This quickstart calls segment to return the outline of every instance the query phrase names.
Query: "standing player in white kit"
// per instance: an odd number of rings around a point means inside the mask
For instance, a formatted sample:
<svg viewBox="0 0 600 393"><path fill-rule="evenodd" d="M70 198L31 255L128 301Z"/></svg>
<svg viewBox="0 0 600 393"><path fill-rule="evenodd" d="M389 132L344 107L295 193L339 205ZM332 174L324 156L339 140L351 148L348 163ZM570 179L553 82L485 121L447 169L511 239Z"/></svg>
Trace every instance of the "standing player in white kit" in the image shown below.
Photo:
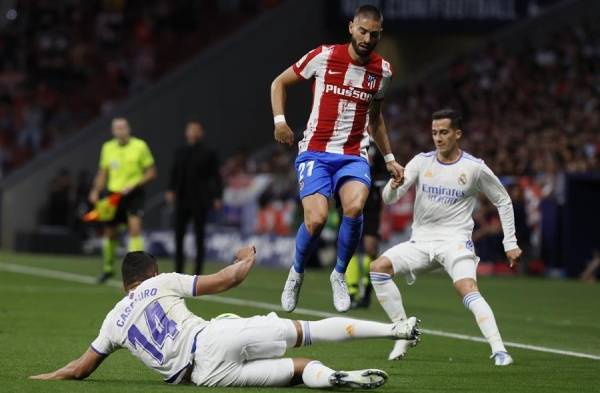
<svg viewBox="0 0 600 393"><path fill-rule="evenodd" d="M235 263L212 275L194 276L175 273L158 274L158 266L153 256L141 251L127 253L122 265L123 283L127 295L108 313L97 337L82 356L56 371L31 377L33 379L86 379L113 351L124 347L147 366L160 374L169 383L191 382L201 386L285 386L302 383L311 388L347 387L354 388L377 388L386 382L387 374L380 370L335 371L314 360L299 358L282 358L288 348L326 341L339 341L355 338L415 339L419 333L416 318L412 317L399 323L389 324L345 318L330 318L318 321L299 321L279 318L275 313L247 318L240 318L230 313L207 322L187 309L183 298L218 293L236 286L244 280L255 263L255 247L246 247L237 252Z"/></svg>
<svg viewBox="0 0 600 393"><path fill-rule="evenodd" d="M418 154L406 165L403 184L391 179L383 190L383 199L386 204L395 203L415 184L416 190L411 240L392 247L371 264L370 278L378 299L386 312L393 322L404 320L406 315L399 290L391 278L395 274L405 275L409 285L415 281L416 275L442 266L453 281L454 286L466 307L473 313L483 335L490 344L495 366L505 366L513 363L512 357L507 353L490 307L479 291L476 280L476 270L479 259L476 255L471 237L474 225L472 216L477 200L477 195L480 191L497 207L504 234L503 246L511 267L517 264L522 252L517 244L512 203L508 194L498 179L485 163L460 149L459 142L462 135L460 114L450 109L436 111L432 117L432 135L436 150L431 152ZM389 356L390 361L403 358L408 348L417 342L398 341Z"/></svg>

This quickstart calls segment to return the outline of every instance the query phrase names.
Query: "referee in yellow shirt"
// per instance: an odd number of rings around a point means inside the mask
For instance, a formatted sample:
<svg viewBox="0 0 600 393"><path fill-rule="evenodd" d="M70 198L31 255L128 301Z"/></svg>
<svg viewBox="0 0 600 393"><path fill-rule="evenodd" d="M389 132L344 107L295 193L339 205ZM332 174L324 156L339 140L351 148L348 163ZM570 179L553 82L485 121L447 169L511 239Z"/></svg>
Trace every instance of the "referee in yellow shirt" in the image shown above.
<svg viewBox="0 0 600 393"><path fill-rule="evenodd" d="M129 238L128 251L140 251L144 249L142 234L142 222L144 199L144 185L155 178L157 174L152 154L146 143L141 139L131 136L131 131L127 119L120 117L112 119L112 133L114 138L103 144L100 157L99 169L89 196L90 203L95 204L106 187L109 193L120 193L122 197L113 220L107 223L104 229L103 240L103 271L97 282L102 283L112 276L117 244L117 229L119 224L126 223L128 227Z"/></svg>

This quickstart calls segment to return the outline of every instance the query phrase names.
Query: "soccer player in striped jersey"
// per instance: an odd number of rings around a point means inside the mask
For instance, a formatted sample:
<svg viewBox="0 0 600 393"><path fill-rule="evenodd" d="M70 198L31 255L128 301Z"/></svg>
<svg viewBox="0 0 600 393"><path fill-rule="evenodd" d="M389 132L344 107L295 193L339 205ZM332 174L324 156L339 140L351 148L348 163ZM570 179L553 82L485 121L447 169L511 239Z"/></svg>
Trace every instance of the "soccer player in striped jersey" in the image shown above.
<svg viewBox="0 0 600 393"><path fill-rule="evenodd" d="M299 153L295 165L304 214L304 222L297 231L295 256L281 297L282 309L291 312L296 307L304 273L304 265L316 247L321 230L326 222L328 210L328 198L335 195L341 203L343 213L338 237L336 265L330 276L334 307L341 312L347 311L351 303L344 275L349 261L354 253L360 240L363 223L362 211L371 185L370 171L367 159L367 149L371 135L385 159L388 172L398 181L402 181L403 169L396 161L392 153L381 111L381 103L392 77L391 65L374 51L382 32L382 15L376 7L366 4L357 9L353 20L349 24L351 43L336 45L322 45L311 51L277 77L271 85L271 97L275 126L275 140L291 145L294 141L294 134L285 121L284 108L287 87L300 81L312 79L314 91L312 110L302 140L298 143Z"/></svg>
<svg viewBox="0 0 600 393"><path fill-rule="evenodd" d="M432 135L436 150L416 155L406 166L404 182L390 180L383 190L383 201L388 204L396 203L414 184L416 191L411 240L392 247L371 264L371 280L378 299L391 320L397 322L406 318L401 295L391 276L397 274L405 275L409 285L415 281L418 274L443 267L450 277L466 308L472 312L483 335L490 345L495 365L502 366L512 364L513 360L505 348L491 308L479 291L476 279L476 270L479 259L476 255L471 237L474 225L472 216L477 200L477 195L480 191L497 207L504 234L503 246L511 268L517 264L522 252L517 243L512 202L501 182L485 163L460 149L459 142L462 136L461 117L455 110L447 109L433 113ZM397 343L389 356L389 360L402 359L411 343Z"/></svg>
<svg viewBox="0 0 600 393"><path fill-rule="evenodd" d="M85 379L111 354L121 348L125 348L148 367L162 376L165 382L173 384L191 382L199 386L288 386L302 383L311 388L332 388L339 387L373 389L385 384L388 376L384 371L373 369L346 371L336 371L317 361L303 358L282 358L287 349L314 344L364 338L414 339L419 333L415 317L392 324L341 318L329 318L318 321L301 321L279 318L275 313L243 319L233 314L223 314L209 322L187 310L184 298L219 293L236 286L245 279L255 263L256 253L254 247L245 247L237 252L235 263L214 274L195 276L173 273L159 274L157 263L153 256L142 251L128 253L123 260L122 269L123 285L127 295L108 313L96 338L82 356L56 371L29 377L44 380Z"/></svg>

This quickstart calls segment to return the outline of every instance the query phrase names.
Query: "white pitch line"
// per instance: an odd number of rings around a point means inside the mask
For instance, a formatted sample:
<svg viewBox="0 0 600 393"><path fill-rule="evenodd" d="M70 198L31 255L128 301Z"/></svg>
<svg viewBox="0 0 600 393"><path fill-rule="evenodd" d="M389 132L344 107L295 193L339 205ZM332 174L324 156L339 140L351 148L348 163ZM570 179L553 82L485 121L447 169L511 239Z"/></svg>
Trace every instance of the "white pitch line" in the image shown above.
<svg viewBox="0 0 600 393"><path fill-rule="evenodd" d="M92 277L86 275L35 267L0 262L0 270L16 273L27 274L31 275L87 284L95 284L96 280ZM247 300L217 295L210 295L197 298L198 300L226 304L251 307L263 309L271 311L280 309L279 305L264 302ZM504 342L505 346L534 351L595 360L600 360L600 356L586 353L557 349L546 347L513 342ZM474 342L487 343L485 339L480 337L429 329L421 329L425 334ZM319 317L338 317L339 314L304 308L296 308L293 314L298 314ZM121 282L114 280L109 280L106 284L112 287L122 288Z"/></svg>

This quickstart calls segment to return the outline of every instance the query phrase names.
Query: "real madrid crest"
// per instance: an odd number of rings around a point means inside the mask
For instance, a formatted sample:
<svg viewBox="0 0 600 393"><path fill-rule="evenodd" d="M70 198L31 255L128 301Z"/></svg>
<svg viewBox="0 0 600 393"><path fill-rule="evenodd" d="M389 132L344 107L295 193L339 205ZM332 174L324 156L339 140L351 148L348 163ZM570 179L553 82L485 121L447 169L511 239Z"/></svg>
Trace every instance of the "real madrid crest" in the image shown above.
<svg viewBox="0 0 600 393"><path fill-rule="evenodd" d="M458 183L461 185L466 185L467 183L467 178L466 174L462 173L461 173L458 178Z"/></svg>

